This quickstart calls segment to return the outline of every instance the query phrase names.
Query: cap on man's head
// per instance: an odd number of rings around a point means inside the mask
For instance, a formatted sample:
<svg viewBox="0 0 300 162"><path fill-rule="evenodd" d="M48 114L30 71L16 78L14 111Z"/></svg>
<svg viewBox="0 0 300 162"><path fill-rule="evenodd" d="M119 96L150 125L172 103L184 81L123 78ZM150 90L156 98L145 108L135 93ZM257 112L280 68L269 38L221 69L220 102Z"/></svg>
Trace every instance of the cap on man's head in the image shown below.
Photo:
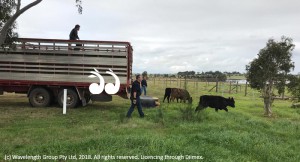
<svg viewBox="0 0 300 162"><path fill-rule="evenodd" d="M79 28L81 26L77 24L76 26L75 24L75 28Z"/></svg>

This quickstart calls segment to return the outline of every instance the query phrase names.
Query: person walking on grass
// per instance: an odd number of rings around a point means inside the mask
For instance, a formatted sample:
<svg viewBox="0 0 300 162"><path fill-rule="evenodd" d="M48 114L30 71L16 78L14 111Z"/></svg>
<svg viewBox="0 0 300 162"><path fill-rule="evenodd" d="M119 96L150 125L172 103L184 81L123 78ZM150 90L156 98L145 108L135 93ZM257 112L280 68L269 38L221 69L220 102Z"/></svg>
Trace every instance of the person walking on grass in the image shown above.
<svg viewBox="0 0 300 162"><path fill-rule="evenodd" d="M134 111L134 107L137 106L138 111L141 118L142 117L143 119L144 115L144 114L142 110L142 107L140 99L141 91L141 83L142 79L141 75L138 74L136 77L136 79L132 84L131 94L130 98L131 102L131 105L127 113L126 117L130 118L133 111Z"/></svg>
<svg viewBox="0 0 300 162"><path fill-rule="evenodd" d="M145 92L144 93L144 96L146 96L147 92L147 83L146 78L147 77L143 76L143 80L141 82L141 93Z"/></svg>

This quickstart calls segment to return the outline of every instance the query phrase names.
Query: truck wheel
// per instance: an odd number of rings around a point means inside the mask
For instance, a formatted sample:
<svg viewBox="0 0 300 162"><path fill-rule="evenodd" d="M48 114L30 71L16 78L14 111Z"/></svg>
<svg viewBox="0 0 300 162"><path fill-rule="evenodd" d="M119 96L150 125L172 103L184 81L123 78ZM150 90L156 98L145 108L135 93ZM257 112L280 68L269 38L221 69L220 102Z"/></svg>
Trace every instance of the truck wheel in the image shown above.
<svg viewBox="0 0 300 162"><path fill-rule="evenodd" d="M74 108L78 105L79 99L79 98L76 92L72 89L67 89L67 108ZM58 94L58 104L61 106L59 107L63 107L63 99L64 91L62 88Z"/></svg>
<svg viewBox="0 0 300 162"><path fill-rule="evenodd" d="M34 107L46 107L50 105L51 101L51 97L50 92L43 88L36 88L32 90L29 95L29 100L30 104Z"/></svg>

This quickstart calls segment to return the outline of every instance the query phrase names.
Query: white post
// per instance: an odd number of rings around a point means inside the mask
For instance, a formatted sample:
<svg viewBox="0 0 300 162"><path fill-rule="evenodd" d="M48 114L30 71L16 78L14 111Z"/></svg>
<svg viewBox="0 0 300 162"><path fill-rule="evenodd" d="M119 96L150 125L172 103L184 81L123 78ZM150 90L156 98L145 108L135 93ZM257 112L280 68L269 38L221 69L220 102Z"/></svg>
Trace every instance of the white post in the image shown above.
<svg viewBox="0 0 300 162"><path fill-rule="evenodd" d="M66 114L66 109L67 95L67 89L64 89L64 93L63 104L63 114Z"/></svg>

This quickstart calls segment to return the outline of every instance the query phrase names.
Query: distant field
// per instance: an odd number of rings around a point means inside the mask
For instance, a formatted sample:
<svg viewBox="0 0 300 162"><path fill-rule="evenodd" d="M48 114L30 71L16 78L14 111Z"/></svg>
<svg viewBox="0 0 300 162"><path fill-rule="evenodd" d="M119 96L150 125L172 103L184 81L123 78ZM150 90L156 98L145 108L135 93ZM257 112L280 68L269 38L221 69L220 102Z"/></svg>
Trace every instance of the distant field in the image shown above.
<svg viewBox="0 0 300 162"><path fill-rule="evenodd" d="M42 108L33 108L29 106L27 98L23 95L7 94L0 96L0 162L7 155L76 155L77 159L81 155L102 155L111 155L115 157L120 155L133 156L163 155L177 156L182 155L203 156L203 160L184 160L188 161L227 161L292 162L298 162L300 158L300 109L290 108L291 101L275 101L273 108L274 114L272 118L263 117L263 100L259 98L260 94L256 91L248 89L248 96L244 96L244 86L241 87L239 93L226 94L228 87L224 85L219 95L234 97L236 101L236 108L229 108L228 114L224 111L215 112L214 109L209 108L197 114L193 112L198 103L200 94L217 94L214 90L208 92L215 84L197 83L190 82L187 87L194 100L191 107L182 103L162 103L159 108L143 109L147 117L140 119L136 110L133 114L133 118L129 120L124 117L130 105L129 101L117 97L113 97L113 102L105 103L93 103L81 108L67 110L67 115L62 115L62 109L56 107ZM148 93L152 96L157 96L162 100L165 87L180 87L178 82L165 83L156 79L155 86L153 81L149 82ZM144 160L148 161L160 161L158 160Z"/></svg>
<svg viewBox="0 0 300 162"><path fill-rule="evenodd" d="M232 76L227 76L227 79L233 79L244 80L247 78L243 75L234 75Z"/></svg>

